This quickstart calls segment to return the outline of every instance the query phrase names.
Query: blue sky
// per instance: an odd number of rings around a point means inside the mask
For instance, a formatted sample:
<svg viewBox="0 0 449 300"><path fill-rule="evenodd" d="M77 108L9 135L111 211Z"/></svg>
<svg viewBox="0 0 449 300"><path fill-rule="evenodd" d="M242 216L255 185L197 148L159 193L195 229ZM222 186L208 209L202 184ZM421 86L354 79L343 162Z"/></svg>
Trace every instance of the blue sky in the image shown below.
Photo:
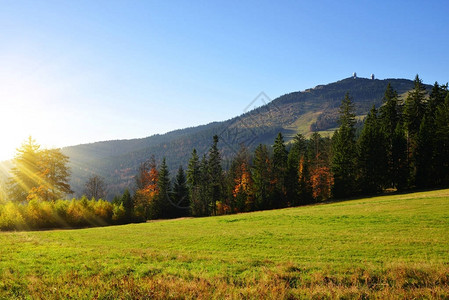
<svg viewBox="0 0 449 300"><path fill-rule="evenodd" d="M242 113L246 106L263 90L271 98L349 77L354 71L366 78L373 72L377 78L413 78L418 73L425 83L449 81L449 5L447 1L16 1L0 1L0 111L1 141L0 160L12 157L15 148L30 135L46 147L56 147L105 140L143 137L176 129L228 119Z"/></svg>

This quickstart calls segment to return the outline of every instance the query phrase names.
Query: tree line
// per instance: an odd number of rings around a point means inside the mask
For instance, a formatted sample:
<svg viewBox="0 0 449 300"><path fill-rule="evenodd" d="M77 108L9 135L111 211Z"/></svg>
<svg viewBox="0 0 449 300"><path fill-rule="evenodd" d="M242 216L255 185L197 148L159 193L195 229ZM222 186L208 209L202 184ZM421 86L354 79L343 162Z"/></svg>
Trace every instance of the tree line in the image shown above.
<svg viewBox="0 0 449 300"><path fill-rule="evenodd" d="M214 136L212 145L208 153L200 156L194 148L185 173L181 166L172 185L164 158L159 169L153 159L142 164L137 179L137 190L134 198L136 215L141 219L178 217L186 215L201 216L224 214L302 205L326 200L332 197L342 198L360 195L372 195L388 190L402 191L407 189L445 187L449 185L449 103L448 86L435 83L431 91L427 92L420 78L416 76L413 89L402 99L389 83L386 89L381 108L373 106L365 119L360 131L356 130L356 118L354 104L349 94L346 94L339 109L339 127L331 139L314 132L308 140L298 133L290 144L286 144L281 132L277 136L272 147L260 145L251 153L244 145L232 159L229 170L224 172L218 146L218 137Z"/></svg>
<svg viewBox="0 0 449 300"><path fill-rule="evenodd" d="M332 138L322 136L316 132L307 139L299 133L289 143L285 143L283 135L279 132L272 146L259 144L253 152L243 145L230 162L228 171L224 169L219 147L219 137L215 135L207 153L200 155L194 148L185 171L181 165L172 180L164 157L158 167L154 156L141 164L135 178L135 188L132 193L128 190L106 205L108 213L100 217L106 224L136 222L154 219L193 216L208 216L296 206L319 202L334 198L344 198L360 195L373 195L389 190L423 189L449 186L449 99L448 86L435 83L431 91L427 91L418 75L414 81L414 88L405 96L399 96L389 83L386 89L381 107L373 106L365 118L362 126L358 131L354 104L350 95L346 94L339 109L338 127ZM15 160L15 166L9 188L9 196L13 199L40 200L54 202L62 194L70 191L67 181L68 171L63 168L66 158L57 151L41 151L30 141L23 146ZM99 176L92 176L87 180L85 194L94 201L104 196L104 182ZM84 198L84 207L94 206L94 202L90 203ZM95 215L91 207L89 215ZM0 224L2 212L0 207Z"/></svg>

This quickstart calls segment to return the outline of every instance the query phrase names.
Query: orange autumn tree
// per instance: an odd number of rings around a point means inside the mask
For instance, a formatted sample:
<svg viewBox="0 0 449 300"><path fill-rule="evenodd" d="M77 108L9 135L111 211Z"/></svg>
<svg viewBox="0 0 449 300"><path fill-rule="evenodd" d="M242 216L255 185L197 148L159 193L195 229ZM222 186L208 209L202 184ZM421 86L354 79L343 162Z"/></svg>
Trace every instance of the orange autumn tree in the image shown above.
<svg viewBox="0 0 449 300"><path fill-rule="evenodd" d="M253 182L251 177L250 168L250 162L248 150L246 147L242 146L233 161L229 173L229 179L231 194L232 198L229 205L233 210L235 212L249 211L253 209L253 204L254 200L253 193Z"/></svg>
<svg viewBox="0 0 449 300"><path fill-rule="evenodd" d="M239 175L234 179L234 187L233 194L234 200L236 207L239 211L246 211L251 210L253 201L252 194L252 181L248 166L246 163L242 163L239 167L238 171Z"/></svg>
<svg viewBox="0 0 449 300"><path fill-rule="evenodd" d="M323 201L329 199L331 195L331 190L333 183L333 177L330 171L330 168L326 166L318 166L311 170L310 184L311 182L312 194L313 198L317 201Z"/></svg>
<svg viewBox="0 0 449 300"><path fill-rule="evenodd" d="M137 187L135 195L134 208L135 216L137 220L144 220L149 218L151 210L152 205L155 200L158 193L158 189L157 185L159 173L157 167L154 156L152 156L150 160L142 163L139 168L138 176L137 174L136 179L136 185Z"/></svg>
<svg viewBox="0 0 449 300"><path fill-rule="evenodd" d="M331 196L331 190L334 182L329 163L329 140L323 139L318 133L314 133L311 138L309 144L309 178L308 183L313 198L316 202L328 200Z"/></svg>

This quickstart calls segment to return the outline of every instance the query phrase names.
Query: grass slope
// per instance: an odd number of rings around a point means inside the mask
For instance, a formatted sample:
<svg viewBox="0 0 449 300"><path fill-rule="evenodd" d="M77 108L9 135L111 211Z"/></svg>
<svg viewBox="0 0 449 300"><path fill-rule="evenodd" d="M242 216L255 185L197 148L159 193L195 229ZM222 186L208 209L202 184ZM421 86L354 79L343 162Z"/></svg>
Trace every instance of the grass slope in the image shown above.
<svg viewBox="0 0 449 300"><path fill-rule="evenodd" d="M449 190L437 191L369 198L304 207L208 218L184 219L90 229L25 232L0 232L0 298L108 298L285 298L415 298L449 298Z"/></svg>

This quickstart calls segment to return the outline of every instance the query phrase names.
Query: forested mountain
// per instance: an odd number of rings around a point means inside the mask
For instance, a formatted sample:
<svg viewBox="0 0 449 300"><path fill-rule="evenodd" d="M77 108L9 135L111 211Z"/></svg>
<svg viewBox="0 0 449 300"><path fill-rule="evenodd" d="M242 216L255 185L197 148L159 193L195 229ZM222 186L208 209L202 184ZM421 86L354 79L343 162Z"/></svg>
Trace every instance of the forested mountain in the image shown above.
<svg viewBox="0 0 449 300"><path fill-rule="evenodd" d="M355 78L350 77L327 85L320 85L304 91L290 93L279 97L268 103L268 97L262 93L249 107L266 104L247 112L242 115L226 121L173 131L162 135L155 135L141 139L106 141L63 148L62 152L69 157L72 174L70 182L76 196L82 195L84 183L90 175L96 174L104 177L108 185L108 199L117 194L121 194L126 187L132 187L134 183L134 178L141 163L154 155L158 163L166 156L170 173L173 177L179 165L186 167L193 148L197 150L200 157L211 147L213 135L219 135L219 146L226 169L226 163L235 153L243 142L252 151L259 143L272 144L277 134L282 132L287 142L298 132L307 135L315 131L320 132L324 135L332 132L337 126L338 108L347 91L351 96L355 104L356 114L360 117L366 115L373 104L380 107L388 82L401 96L413 88L413 81L404 79L396 79L374 80L363 78ZM427 90L431 91L431 86L426 86ZM242 107L248 104L242 101Z"/></svg>

